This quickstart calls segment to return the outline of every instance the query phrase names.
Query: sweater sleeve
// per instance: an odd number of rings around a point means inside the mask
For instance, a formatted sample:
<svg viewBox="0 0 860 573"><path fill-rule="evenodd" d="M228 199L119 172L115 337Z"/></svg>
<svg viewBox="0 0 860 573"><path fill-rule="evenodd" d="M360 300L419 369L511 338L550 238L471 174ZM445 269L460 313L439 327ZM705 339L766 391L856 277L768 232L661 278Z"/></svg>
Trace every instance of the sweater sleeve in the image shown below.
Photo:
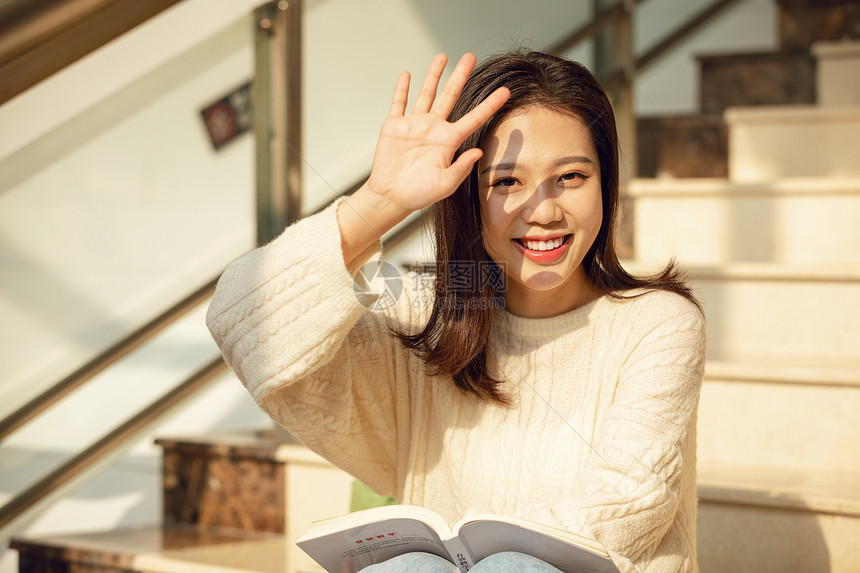
<svg viewBox="0 0 860 573"><path fill-rule="evenodd" d="M402 447L408 425L408 384L395 385L395 379L408 377L407 358L387 329L409 320L410 303L401 300L386 312L368 310L356 299L352 279L344 263L336 212L343 199L339 199L320 213L294 223L270 243L247 254L230 265L220 279L207 314L207 326L225 358L261 408L313 450L368 484L380 494L396 496L398 479L397 450ZM358 263L379 258L382 250L379 242L360 255Z"/></svg>
<svg viewBox="0 0 860 573"><path fill-rule="evenodd" d="M644 305L646 309L633 320L638 335L630 343L631 349L622 365L612 404L604 415L586 469L577 475L561 507L551 508L558 519L571 529L585 532L602 543L623 573L695 571L695 422L705 357L705 330L703 316L695 305L671 293L661 293ZM685 538L682 544L690 547L667 547L663 540ZM666 536L671 526L686 531L684 535Z"/></svg>

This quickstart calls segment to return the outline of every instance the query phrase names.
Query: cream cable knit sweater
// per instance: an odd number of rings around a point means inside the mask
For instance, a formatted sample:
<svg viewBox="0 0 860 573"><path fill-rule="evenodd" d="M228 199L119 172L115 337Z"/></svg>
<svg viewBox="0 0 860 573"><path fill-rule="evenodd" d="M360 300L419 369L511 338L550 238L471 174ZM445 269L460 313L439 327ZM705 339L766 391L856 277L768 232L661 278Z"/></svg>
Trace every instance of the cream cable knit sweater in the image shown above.
<svg viewBox="0 0 860 573"><path fill-rule="evenodd" d="M423 364L386 331L389 325L414 332L428 319L433 293L413 274L405 277L403 296L388 310L371 312L358 303L342 257L336 211L339 200L317 215L298 222L268 245L240 258L225 271L211 304L206 322L227 360L258 403L269 415L314 450L381 493L435 510L451 523L472 512L515 515L589 535L601 541L622 573L696 571L695 417L703 370L705 340L703 318L693 304L673 293L655 291L622 302L606 296L578 309L549 319L527 319L496 309L489 349L491 374L503 378L514 405L508 408L461 394L450 380L427 376ZM379 243L362 255L364 260L380 257Z"/></svg>

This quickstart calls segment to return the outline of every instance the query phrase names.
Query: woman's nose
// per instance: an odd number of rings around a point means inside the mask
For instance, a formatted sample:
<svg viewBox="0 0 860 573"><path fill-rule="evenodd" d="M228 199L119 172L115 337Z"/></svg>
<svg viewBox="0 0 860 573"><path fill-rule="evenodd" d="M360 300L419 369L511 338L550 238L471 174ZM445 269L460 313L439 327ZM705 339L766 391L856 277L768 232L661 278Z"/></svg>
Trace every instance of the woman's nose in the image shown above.
<svg viewBox="0 0 860 573"><path fill-rule="evenodd" d="M563 216L561 208L558 202L558 194L551 184L547 182L543 182L535 187L533 191L526 200L523 211L524 220L531 223L540 224L547 224L560 220Z"/></svg>

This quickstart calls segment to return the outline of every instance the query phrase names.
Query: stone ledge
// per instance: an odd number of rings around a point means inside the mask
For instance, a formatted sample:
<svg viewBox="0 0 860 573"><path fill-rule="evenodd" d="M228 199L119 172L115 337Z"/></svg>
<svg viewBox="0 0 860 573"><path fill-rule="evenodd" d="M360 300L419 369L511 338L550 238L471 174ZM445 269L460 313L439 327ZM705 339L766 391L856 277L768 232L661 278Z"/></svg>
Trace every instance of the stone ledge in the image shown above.
<svg viewBox="0 0 860 573"><path fill-rule="evenodd" d="M854 517L860 517L860 475L849 473L817 472L782 468L722 467L699 466L697 474L698 493L700 501L764 507L770 507Z"/></svg>
<svg viewBox="0 0 860 573"><path fill-rule="evenodd" d="M269 547L270 557L284 554L284 536L224 528L198 527L186 525L152 525L109 531L60 535L23 536L12 540L10 547L18 551L21 571L29 570L50 573L70 571L100 573L139 572L146 571L153 562L173 559L182 561L180 556L199 555L212 554L218 554L221 565L231 565L227 556L240 557L242 548L246 550L242 561L235 561L235 565L248 564L248 548L258 555L261 547ZM284 568L247 568L230 570L239 573L263 573L279 571ZM181 571L191 573L195 571L193 563L186 560ZM278 547L278 552L271 551L271 547ZM157 571L169 571L160 567Z"/></svg>
<svg viewBox="0 0 860 573"><path fill-rule="evenodd" d="M723 178L685 178L659 177L634 179L628 185L625 196L635 199L644 199L660 197L671 197L675 198L686 197L697 198L709 196L744 197L752 195L765 196L819 196L856 195L860 198L860 177L796 177L776 179L772 181L738 182Z"/></svg>
<svg viewBox="0 0 860 573"><path fill-rule="evenodd" d="M727 109L724 114L724 120L730 127L734 124L742 123L747 124L761 123L785 125L787 123L836 123L840 124L846 121L860 121L860 106L832 106L824 107L812 105L788 105L784 106L740 106Z"/></svg>
<svg viewBox="0 0 860 573"><path fill-rule="evenodd" d="M801 282L840 282L860 284L860 263L839 263L815 265L803 263L776 263L734 262L722 265L708 266L685 266L686 271L691 279L724 280L771 281Z"/></svg>
<svg viewBox="0 0 860 573"><path fill-rule="evenodd" d="M860 389L860 364L847 361L841 364L833 361L814 361L788 363L769 360L771 361L749 362L708 361L705 370L705 381L714 380L733 382L758 382L780 384L795 384L815 386L827 386L854 387Z"/></svg>
<svg viewBox="0 0 860 573"><path fill-rule="evenodd" d="M308 449L302 442L285 432L264 431L216 433L199 436L167 437L158 438L155 442L165 449L178 450L192 455L196 454L222 458L235 459L265 460L273 462L292 462L330 466L330 462Z"/></svg>
<svg viewBox="0 0 860 573"><path fill-rule="evenodd" d="M682 262L681 267L691 281L708 280L810 282L854 283L860 284L860 263L841 263L823 264L768 262L731 262L718 265L686 265ZM666 264L665 260L650 262L646 260L621 260L623 268L637 275L646 275L661 271Z"/></svg>
<svg viewBox="0 0 860 573"><path fill-rule="evenodd" d="M817 43L812 46L812 52L819 60L824 59L841 59L845 58L854 59L860 58L860 42L856 41L849 41L830 42L823 42Z"/></svg>

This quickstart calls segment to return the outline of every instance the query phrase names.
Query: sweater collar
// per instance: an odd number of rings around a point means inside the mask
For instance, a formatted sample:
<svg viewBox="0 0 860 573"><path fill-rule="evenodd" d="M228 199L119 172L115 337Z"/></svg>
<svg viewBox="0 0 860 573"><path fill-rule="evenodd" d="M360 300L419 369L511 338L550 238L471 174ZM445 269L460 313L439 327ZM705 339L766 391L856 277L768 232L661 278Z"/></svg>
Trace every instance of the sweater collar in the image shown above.
<svg viewBox="0 0 860 573"><path fill-rule="evenodd" d="M552 338L586 326L596 318L609 295L603 295L582 306L557 316L546 318L530 318L517 316L504 309L497 308L493 312L493 325L503 330L518 336L533 338Z"/></svg>

